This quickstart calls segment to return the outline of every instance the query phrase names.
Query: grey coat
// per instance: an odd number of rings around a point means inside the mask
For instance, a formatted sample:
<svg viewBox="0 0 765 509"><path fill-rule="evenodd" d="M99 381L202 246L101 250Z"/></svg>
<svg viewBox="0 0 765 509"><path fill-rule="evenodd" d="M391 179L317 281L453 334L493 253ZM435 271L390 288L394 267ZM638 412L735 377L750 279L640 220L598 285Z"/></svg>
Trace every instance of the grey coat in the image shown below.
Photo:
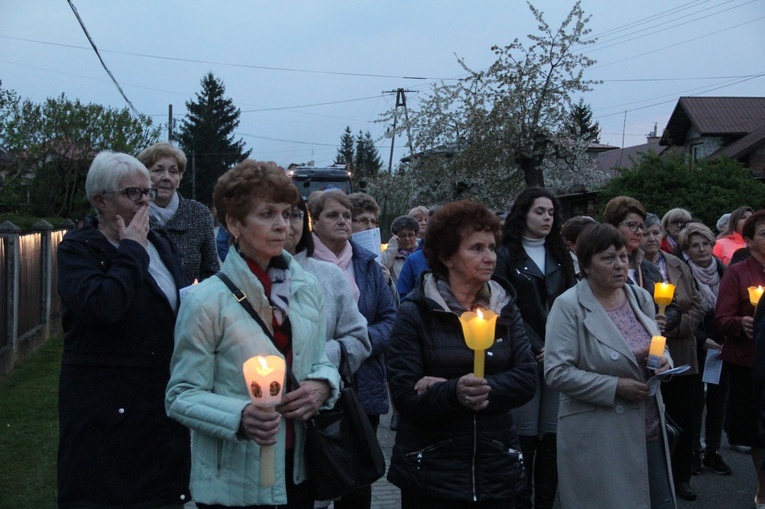
<svg viewBox="0 0 765 509"><path fill-rule="evenodd" d="M372 349L367 330L367 320L359 311L353 295L353 290L343 270L336 265L313 258L306 257L306 252L295 254L294 258L303 268L307 272L314 275L318 281L324 296L324 307L323 314L327 327L327 342L325 346L325 350L329 359L335 366L339 368L340 358L340 349L339 342L344 343L348 355L351 372L355 372L364 360L368 359Z"/></svg>
<svg viewBox="0 0 765 509"><path fill-rule="evenodd" d="M562 506L568 509L601 507L605 508L628 507L635 509L650 509L650 502L645 427L645 402L632 403L616 397L618 378L643 379L638 363L619 331L593 293L588 280L584 279L556 299L550 313L546 330L545 377L547 384L561 392L558 420L558 458L559 490ZM627 298L640 322L652 336L659 334L652 298L645 290L635 287L635 292L626 291ZM664 430L664 405L658 390L656 396L661 422L660 429ZM665 456L670 477L669 449L664 435ZM664 355L673 363L667 349Z"/></svg>

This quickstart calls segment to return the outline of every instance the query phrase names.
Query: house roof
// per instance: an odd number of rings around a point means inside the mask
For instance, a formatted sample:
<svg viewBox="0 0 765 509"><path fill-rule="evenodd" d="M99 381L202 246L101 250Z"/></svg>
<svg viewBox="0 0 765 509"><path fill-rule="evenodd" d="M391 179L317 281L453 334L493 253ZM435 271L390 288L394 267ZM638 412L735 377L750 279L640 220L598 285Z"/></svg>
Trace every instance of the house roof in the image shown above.
<svg viewBox="0 0 765 509"><path fill-rule="evenodd" d="M651 151L660 154L669 147L660 146L659 142L655 142L618 149L611 150L597 154L594 159L598 169L602 172L609 178L618 177L619 173L615 168L631 168L633 165L633 160L639 159L641 155Z"/></svg>
<svg viewBox="0 0 765 509"><path fill-rule="evenodd" d="M710 157L719 156L724 156L733 159L738 159L743 157L752 152L761 146L765 145L765 121L762 125L747 135L734 142L729 144L710 155Z"/></svg>
<svg viewBox="0 0 765 509"><path fill-rule="evenodd" d="M661 145L684 145L688 131L693 126L702 136L745 136L765 123L765 97L681 97L678 102L670 118L661 140Z"/></svg>

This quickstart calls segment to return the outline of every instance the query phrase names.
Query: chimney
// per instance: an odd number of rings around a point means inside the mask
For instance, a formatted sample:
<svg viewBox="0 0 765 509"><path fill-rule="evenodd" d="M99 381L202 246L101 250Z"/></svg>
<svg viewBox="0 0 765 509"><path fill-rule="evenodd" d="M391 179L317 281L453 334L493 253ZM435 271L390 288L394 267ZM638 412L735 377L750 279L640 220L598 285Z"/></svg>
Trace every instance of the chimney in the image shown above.
<svg viewBox="0 0 765 509"><path fill-rule="evenodd" d="M661 138L657 133L657 123L654 123L654 128L652 132L647 134L646 136L648 145L649 144L656 143L660 143L659 142Z"/></svg>

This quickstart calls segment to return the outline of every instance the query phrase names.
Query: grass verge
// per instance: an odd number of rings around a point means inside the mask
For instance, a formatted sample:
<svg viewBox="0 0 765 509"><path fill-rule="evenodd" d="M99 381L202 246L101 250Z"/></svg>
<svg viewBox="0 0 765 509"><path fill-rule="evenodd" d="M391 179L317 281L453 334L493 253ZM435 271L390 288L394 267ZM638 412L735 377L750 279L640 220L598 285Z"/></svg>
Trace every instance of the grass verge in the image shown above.
<svg viewBox="0 0 765 509"><path fill-rule="evenodd" d="M20 509L56 508L56 460L58 437L58 385L63 339L60 335L48 340L39 351L15 368L7 377L0 381L0 507Z"/></svg>

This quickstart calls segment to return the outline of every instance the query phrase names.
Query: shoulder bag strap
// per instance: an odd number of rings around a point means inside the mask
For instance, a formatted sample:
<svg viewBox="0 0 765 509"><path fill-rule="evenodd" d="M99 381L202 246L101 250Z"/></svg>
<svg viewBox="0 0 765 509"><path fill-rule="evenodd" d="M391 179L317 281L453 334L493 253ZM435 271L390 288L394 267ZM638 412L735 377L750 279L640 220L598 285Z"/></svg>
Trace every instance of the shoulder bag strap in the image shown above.
<svg viewBox="0 0 765 509"><path fill-rule="evenodd" d="M255 310L247 298L247 295L233 283L229 277L220 271L215 274L229 289L233 296L260 326L271 342L275 344L275 340L270 330ZM287 373L288 391L297 389L300 385L291 369L287 366Z"/></svg>

